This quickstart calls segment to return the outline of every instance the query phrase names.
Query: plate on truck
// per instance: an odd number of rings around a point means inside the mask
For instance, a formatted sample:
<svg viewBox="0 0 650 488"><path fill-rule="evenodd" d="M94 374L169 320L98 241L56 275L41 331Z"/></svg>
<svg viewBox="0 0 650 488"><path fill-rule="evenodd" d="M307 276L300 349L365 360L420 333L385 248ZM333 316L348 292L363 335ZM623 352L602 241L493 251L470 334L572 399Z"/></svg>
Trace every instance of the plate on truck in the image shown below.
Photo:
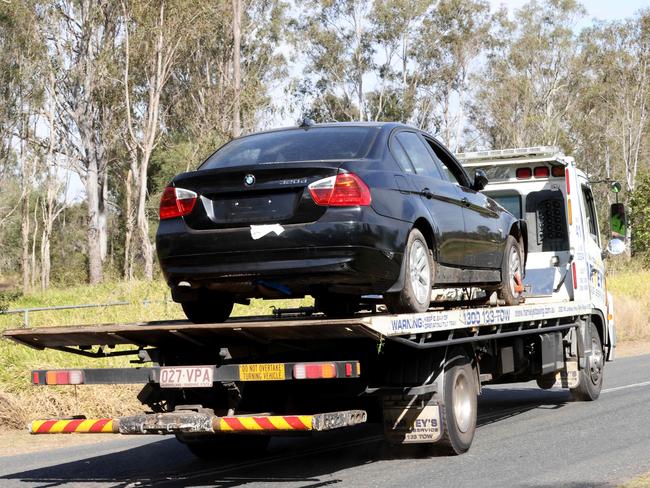
<svg viewBox="0 0 650 488"><path fill-rule="evenodd" d="M159 381L161 388L204 388L213 386L214 369L213 366L192 366L188 367L180 366L174 366L172 367L161 367Z"/></svg>

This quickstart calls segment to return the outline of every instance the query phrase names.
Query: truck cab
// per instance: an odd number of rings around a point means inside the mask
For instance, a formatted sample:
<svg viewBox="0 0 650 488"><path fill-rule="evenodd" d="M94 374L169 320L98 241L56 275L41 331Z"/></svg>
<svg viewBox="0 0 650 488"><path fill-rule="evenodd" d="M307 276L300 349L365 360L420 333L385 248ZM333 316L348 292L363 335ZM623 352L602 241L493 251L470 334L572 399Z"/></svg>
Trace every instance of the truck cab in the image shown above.
<svg viewBox="0 0 650 488"><path fill-rule="evenodd" d="M591 184L587 175L577 167L574 158L564 155L558 147L541 146L535 147L463 153L458 155L468 172L483 170L490 181L483 191L514 215L526 222L528 230L528 254L524 284L526 297L536 302L559 301L589 302L593 308L592 316L606 351L607 360L613 360L616 343L612 296L607 292L604 259L612 250L612 246L603 247Z"/></svg>

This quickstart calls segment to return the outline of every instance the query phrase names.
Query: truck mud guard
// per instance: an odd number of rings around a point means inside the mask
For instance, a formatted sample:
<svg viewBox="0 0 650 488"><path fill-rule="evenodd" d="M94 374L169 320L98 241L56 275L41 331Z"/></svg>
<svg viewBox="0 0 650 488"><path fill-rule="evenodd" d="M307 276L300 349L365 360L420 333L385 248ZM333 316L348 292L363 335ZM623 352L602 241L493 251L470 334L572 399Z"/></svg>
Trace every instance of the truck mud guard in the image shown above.
<svg viewBox="0 0 650 488"><path fill-rule="evenodd" d="M267 434L287 432L306 431L319 432L351 426L366 422L367 414L362 410L349 410L305 415L248 415L219 417L208 413L186 411L146 414L109 419L33 420L29 426L29 433L34 434L88 433L102 433L132 435L169 434L185 433L190 434L212 434L263 433Z"/></svg>

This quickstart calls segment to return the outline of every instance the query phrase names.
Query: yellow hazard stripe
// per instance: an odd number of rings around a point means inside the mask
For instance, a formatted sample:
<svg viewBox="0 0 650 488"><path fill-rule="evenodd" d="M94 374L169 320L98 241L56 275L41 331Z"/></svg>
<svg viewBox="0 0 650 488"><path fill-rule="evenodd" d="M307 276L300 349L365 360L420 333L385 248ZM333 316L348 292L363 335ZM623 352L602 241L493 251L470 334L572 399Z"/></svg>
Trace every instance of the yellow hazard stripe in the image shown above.
<svg viewBox="0 0 650 488"><path fill-rule="evenodd" d="M231 432L242 431L283 431L306 430L311 430L313 416L309 415L296 415L294 416L257 416L225 417L219 418L217 428L221 431Z"/></svg>
<svg viewBox="0 0 650 488"><path fill-rule="evenodd" d="M113 433L114 423L112 419L74 419L70 420L36 420L31 423L29 429L32 434L45 434L68 433Z"/></svg>

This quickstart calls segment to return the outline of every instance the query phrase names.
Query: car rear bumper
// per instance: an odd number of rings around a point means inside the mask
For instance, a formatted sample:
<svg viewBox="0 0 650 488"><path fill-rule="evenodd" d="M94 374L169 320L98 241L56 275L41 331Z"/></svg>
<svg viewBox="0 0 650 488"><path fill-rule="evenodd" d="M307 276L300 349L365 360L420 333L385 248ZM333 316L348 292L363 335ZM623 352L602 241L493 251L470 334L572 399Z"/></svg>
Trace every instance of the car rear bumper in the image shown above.
<svg viewBox="0 0 650 488"><path fill-rule="evenodd" d="M321 290L345 293L381 293L390 287L399 277L403 247L410 229L409 223L383 217L365 209L364 215L359 215L360 209L347 209L337 212L327 212L323 218L311 223L285 225L279 236L272 232L258 239L253 239L250 227L196 231L188 228L181 219L162 221L157 233L157 247L161 268L173 292L180 282L187 282L191 289L204 288L219 290L243 297L270 296L298 296ZM175 299L182 299L182 294L175 294Z"/></svg>

